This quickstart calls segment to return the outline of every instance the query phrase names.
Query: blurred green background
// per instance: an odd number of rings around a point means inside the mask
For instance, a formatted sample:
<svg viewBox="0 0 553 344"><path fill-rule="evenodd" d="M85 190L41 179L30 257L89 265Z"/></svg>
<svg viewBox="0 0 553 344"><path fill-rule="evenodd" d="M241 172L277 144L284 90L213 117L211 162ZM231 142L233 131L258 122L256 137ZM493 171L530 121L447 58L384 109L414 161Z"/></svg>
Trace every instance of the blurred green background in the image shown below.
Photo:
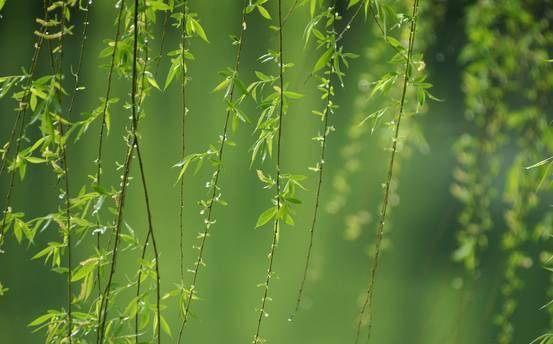
<svg viewBox="0 0 553 344"><path fill-rule="evenodd" d="M429 78L435 86L433 93L445 102L433 102L425 115L411 118L420 124L430 148L426 153L415 151L402 161L399 177L399 203L392 213L387 234L390 242L382 258L375 296L373 343L493 343L497 334L492 319L499 308L502 259L496 243L502 230L500 209L492 209L499 223L490 238L491 246L483 258L482 274L475 280L467 276L462 267L452 261L459 206L449 191L455 159L451 147L460 134L471 129L465 118L460 77L463 69L457 57L464 44L464 12L470 1L433 1L438 12L430 30L434 37L424 44ZM283 164L285 171L308 175L308 192L303 190L295 227L285 226L278 249L267 320L263 324L263 334L272 343L330 344L352 342L360 302L369 277L370 253L375 231L375 220L389 156L376 136L365 135L360 169L349 183L354 186L343 211L331 215L322 209L316 237L313 259L302 309L293 322L286 321L293 309L303 267L314 198L315 174L306 169L317 160L319 147L310 139L317 134L321 122L310 112L321 107L314 81L304 81L316 57L310 45L305 49L302 34L308 16L306 8L300 8L285 26L285 58L297 64L288 74L289 85L307 96L293 103L284 121ZM255 327L262 290L256 286L264 280L271 228L254 229L258 214L269 206L270 193L264 190L249 166L252 125L241 125L232 138L238 145L227 149L221 185L228 207L215 207L216 222L206 250L206 267L200 273L199 291L202 299L193 305L198 318L189 323L186 333L187 343L250 343ZM146 104L147 116L142 123L142 142L160 251L162 289L167 292L179 279L178 232L178 189L175 185L177 170L171 167L180 159L180 104L178 87L172 87L165 95L155 91ZM191 1L211 41L210 45L194 39L191 48L196 58L190 65L189 106L186 140L187 152L199 152L216 141L222 127L225 106L219 94L209 93L222 78L216 73L233 63L235 51L228 36L238 33L242 0ZM66 295L63 276L53 273L40 261L30 259L57 231L40 233L35 246L16 245L15 240L8 240L0 257L0 281L11 290L0 299L0 343L41 343L41 334L32 334L27 324L47 309L63 306ZM332 118L337 131L329 137L322 200L324 206L333 197L332 178L342 164L340 151L348 142L346 132L351 125L360 74L371 70L364 53L375 41L369 22L357 21L344 40L345 50L361 55L346 73L345 88L338 91L336 101L340 108ZM32 52L36 17L41 15L41 1L8 1L0 19L0 75L11 75L28 65ZM78 95L76 114L96 108L105 86L107 71L98 68L105 38L112 38L116 12L112 2L95 0L91 9L90 32L81 80L88 88ZM547 300L548 276L537 262L522 274L526 284L515 318L515 343L529 343L548 326L547 312L539 309ZM25 183L19 183L12 207L25 210L31 217L55 211L59 201L56 180L47 166L29 170ZM203 224L196 201L205 197L209 168L196 175L186 175L185 260L190 267L197 252L190 248ZM278 44L273 31L255 29L268 26L259 15L251 16L245 40L242 78L252 81L257 57ZM97 126L93 126L86 137L68 153L73 191L94 173ZM122 139L128 115L119 104L112 110L112 127L106 148L105 183L116 183L115 161L122 162L125 148ZM135 178L130 187L125 219L143 239L146 230L141 188ZM346 240L347 217L360 211L370 212L373 221L363 224L357 240ZM13 100L3 99L0 104L0 136L4 142L15 117ZM128 255L120 263L117 279L125 282L136 268L136 257ZM128 84L118 79L114 94L122 99L128 97ZM179 323L175 306L165 312L175 334ZM78 41L70 38L67 60L75 61L78 53ZM170 49L177 47L178 38L173 29L166 46ZM48 73L48 63L43 54L38 75ZM244 108L250 119L257 116L249 101ZM8 179L2 175L0 189L4 195ZM88 250L76 254L85 257ZM286 9L293 3L285 0ZM168 66L162 63L163 75Z"/></svg>

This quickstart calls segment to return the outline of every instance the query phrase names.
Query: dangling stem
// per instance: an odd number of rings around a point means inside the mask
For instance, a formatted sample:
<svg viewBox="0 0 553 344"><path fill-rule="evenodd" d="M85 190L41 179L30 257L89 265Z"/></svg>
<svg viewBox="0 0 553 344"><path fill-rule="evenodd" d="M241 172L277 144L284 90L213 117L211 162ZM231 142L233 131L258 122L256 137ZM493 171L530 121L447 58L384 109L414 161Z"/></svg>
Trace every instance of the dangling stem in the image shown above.
<svg viewBox="0 0 553 344"><path fill-rule="evenodd" d="M9 142L0 164L0 175L2 174L7 162L9 151L15 139L16 133L17 131L17 136L14 157L17 157L21 148L21 141L24 131L29 100L31 93L30 91L36 70L38 58L40 54L41 48L44 40L42 36L39 36L38 42L36 43L34 53L31 62L27 84L25 87L25 91L20 106L21 106L13 126L10 136ZM17 170L15 168L10 174L10 180L5 199L5 207L3 213L2 224L0 228L0 233L2 233L5 226L11 202L11 198L15 185L15 178ZM45 28L41 28L41 33L45 33ZM2 240L0 240L1 245Z"/></svg>
<svg viewBox="0 0 553 344"><path fill-rule="evenodd" d="M83 10L85 13L83 20L84 20L80 49L79 58L76 72L75 73L75 82L68 110L68 116L70 116L72 112L76 95L78 91L78 87L80 78L80 74L83 61L84 57L84 53L86 44L88 27L89 23L89 9L91 2L87 1L85 7Z"/></svg>
<svg viewBox="0 0 553 344"><path fill-rule="evenodd" d="M221 140L218 152L218 161L216 169L214 173L214 181L211 186L211 199L207 208L207 216L198 256L194 268L192 285L187 297L184 314L179 333L178 343L181 343L182 334L187 321L198 277L200 267L203 261L203 256L207 238L209 233L209 227L213 217L213 210L214 200L217 194L222 165L224 149L227 141L227 137L232 109L228 108L226 112L224 126ZM241 30L234 67L235 77L239 74L241 55L245 33L247 27L246 20L246 11L248 0L244 0L244 3L242 11ZM235 92L235 84L233 80L230 86L229 99L232 104ZM181 215L182 213L182 204L181 206Z"/></svg>
<svg viewBox="0 0 553 344"><path fill-rule="evenodd" d="M113 73L115 66L115 59L120 38L120 29L123 11L125 6L125 0L121 0L120 7L117 19L116 30L114 44L108 76L106 92L102 111L97 155L96 162L96 167L95 184L101 186L102 166L103 142L106 125L106 117L110 99ZM98 290L98 295L102 296L101 277L101 263L99 259L97 266L96 275ZM96 240L96 248L99 253L101 248L100 234L98 233ZM98 313L98 324L100 324L100 313ZM99 226L99 219L96 224ZM98 336L100 331L96 331Z"/></svg>
<svg viewBox="0 0 553 344"><path fill-rule="evenodd" d="M66 144L64 141L64 130L63 117L61 114L58 120L59 140L59 147L60 151L64 182L65 213L66 219L66 234L68 271L67 276L67 308L67 320L68 324L67 329L67 338L70 344L72 343L72 327L73 323L72 312L72 254L71 227L71 222L69 188L69 177L68 172L67 149ZM66 1L64 0L61 7L61 21L60 54L57 68L58 88L57 95L60 106L60 111L63 111L62 103L63 95L63 68L64 46L65 16L66 8Z"/></svg>
<svg viewBox="0 0 553 344"><path fill-rule="evenodd" d="M147 213L148 229L147 236L143 244L139 269L137 280L137 291L136 295L137 303L137 310L139 305L140 299L142 272L142 262L144 261L148 244L151 238L154 255L156 275L156 329L154 335L157 333L157 343L159 344L161 340L160 325L161 324L160 305L161 300L160 293L159 255L154 233L152 215L150 201L145 174L143 161L138 138L135 134L134 139L134 144L137 154L142 185L144 194L144 199ZM142 102L145 89L146 72L148 63L148 43L146 43L144 60L145 64L142 72L140 96L139 95L140 103L139 108L142 109ZM139 318L140 312L137 312L135 319L135 342L138 344L139 336ZM138 126L138 120L133 125L133 132L136 133L138 129L135 125ZM144 24L146 33L148 23L145 15L144 18Z"/></svg>
<svg viewBox="0 0 553 344"><path fill-rule="evenodd" d="M115 64L115 60L120 38L120 30L124 7L125 7L125 0L121 0L120 6L117 18L113 52L112 51L110 67L108 74L107 85L102 112L101 119L98 148L96 162L96 169L95 184L101 186L102 166L103 144L106 125L106 117L110 100L112 81ZM101 274L101 262L99 259L97 266L96 273L96 277L98 289L98 296L102 297ZM100 327L102 312L103 299L100 297L101 305L98 314L97 325L98 323L97 336L97 343L100 343ZM98 233L96 239L96 248L98 252L101 252L101 246L100 233ZM99 219L96 224L99 226Z"/></svg>
<svg viewBox="0 0 553 344"><path fill-rule="evenodd" d="M159 260L159 255L156 241L154 233L150 202L149 197L146 180L143 161L138 140L139 139L135 139L136 149L138 159L141 178L143 189L148 221L148 233L142 249L141 262L145 259L146 251L149 240L151 239L155 262L156 278L156 316L157 320L156 325L156 329L157 337L157 344L161 343L161 335L160 331L161 317L160 313L161 309L160 283ZM139 302L140 291L142 272L142 263L140 265L137 282L137 302ZM135 338L137 344L138 342L139 313L137 313L135 321Z"/></svg>
<svg viewBox="0 0 553 344"><path fill-rule="evenodd" d="M350 29L353 22L357 17L360 14L361 10L367 1L372 1L370 0L364 0L359 3L354 13L350 18L344 28L338 35L336 39L336 42L342 40L344 34ZM370 9L370 3L368 6L369 6Z"/></svg>
<svg viewBox="0 0 553 344"><path fill-rule="evenodd" d="M365 299L359 315L355 340L356 344L359 342L360 333L362 325L362 320L366 311L369 311L368 330L368 340L371 336L372 318L372 306L375 280L378 267L381 250L381 246L384 232L384 226L388 205L390 190L390 185L393 177L394 163L397 150L397 143L399 136L400 125L403 114L408 82L409 82L409 72L412 56L416 29L417 15L419 0L414 0L413 6L412 19L409 37L409 43L405 68L403 86L397 123L396 123L392 146L391 156L390 158L384 196L378 224L375 246L375 253L371 271L370 280Z"/></svg>
<svg viewBox="0 0 553 344"><path fill-rule="evenodd" d="M185 141L185 133L187 110L186 88L187 78L188 77L185 57L186 49L186 31L187 1L185 0L183 8L183 15L181 21L181 55L180 57L182 66L181 87L182 112L181 113L181 157L184 157L186 148ZM179 207L179 234L180 270L181 283L184 283L184 238L184 178L181 178L180 184Z"/></svg>
<svg viewBox="0 0 553 344"><path fill-rule="evenodd" d="M44 40L42 35L44 34L46 29L42 27L41 31L41 35L39 35L38 42L34 44L35 49L32 58L27 81L25 88L24 86L25 91L21 101L21 108L18 113L16 119L10 132L9 140L5 151L0 158L1 158L0 165L0 175L2 175L6 165L10 150L12 146L16 135L16 131L19 135L17 140L19 141L21 137L21 130L17 131L18 125L21 120L25 115L28 107L27 103L31 93L30 89L32 85L32 83L36 70L37 63L41 48ZM17 149L15 157L20 152Z"/></svg>
<svg viewBox="0 0 553 344"><path fill-rule="evenodd" d="M155 75L159 74L158 73L159 67L164 53L166 36L168 28L170 13L169 11L165 11L164 16L162 28L162 31L160 43L160 48L159 55L156 62Z"/></svg>
<svg viewBox="0 0 553 344"><path fill-rule="evenodd" d="M305 285L310 264L315 230L317 222L319 209L320 197L325 161L325 156L327 139L329 127L329 123L328 119L332 111L333 104L332 99L333 92L332 87L335 59L334 55L329 61L328 78L325 93L326 100L327 100L324 112L323 131L321 145L317 186L315 197L315 204L313 216L309 234L308 248L301 282L296 301L295 308L290 318L291 321L298 312L302 299ZM333 37L334 51L337 51L335 25L337 15L336 2L334 2L333 10L333 18L332 33Z"/></svg>
<svg viewBox="0 0 553 344"><path fill-rule="evenodd" d="M280 183L281 171L280 169L281 155L282 128L284 111L284 69L283 40L282 0L278 0L279 41L279 75L280 97L278 125L277 148L276 171L276 214L274 222L272 243L271 244L268 258L269 260L266 277L264 285L264 291L259 312L256 331L253 342L255 344L260 343L260 332L263 318L266 314L265 309L268 296L271 278L272 279L274 258L278 241L280 221L279 215L281 202L281 187Z"/></svg>
<svg viewBox="0 0 553 344"><path fill-rule="evenodd" d="M133 148L137 142L137 104L136 100L137 92L137 70L138 48L138 10L139 0L134 0L134 16L133 20L134 28L133 51L132 83L131 96L132 126L132 140L131 145L128 149L126 160L124 165L124 169L121 189L117 211L115 226L115 238L112 253L112 257L110 271L108 277L107 284L104 290L99 311L100 323L98 341L102 344L105 334L105 328L107 316L107 312L112 281L115 271L122 220L127 187L133 155Z"/></svg>

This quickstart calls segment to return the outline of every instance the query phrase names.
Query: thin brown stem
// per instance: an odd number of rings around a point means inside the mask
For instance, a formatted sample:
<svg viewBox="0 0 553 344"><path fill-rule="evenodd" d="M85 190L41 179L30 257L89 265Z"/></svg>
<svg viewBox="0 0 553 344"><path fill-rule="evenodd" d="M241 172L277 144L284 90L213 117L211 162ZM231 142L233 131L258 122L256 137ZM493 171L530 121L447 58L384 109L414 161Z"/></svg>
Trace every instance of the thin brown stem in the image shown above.
<svg viewBox="0 0 553 344"><path fill-rule="evenodd" d="M356 9L354 13L350 18L344 28L338 35L336 39L336 42L341 41L343 37L346 32L351 29L351 26L361 11L366 2L371 0L365 0L360 2ZM370 8L370 3L369 6Z"/></svg>
<svg viewBox="0 0 553 344"><path fill-rule="evenodd" d="M309 234L308 246L303 273L296 301L295 308L290 318L291 321L299 310L302 299L308 272L309 270L314 240L314 237L318 216L320 200L324 171L326 147L329 127L329 117L332 112L333 104L332 100L333 92L332 84L333 82L333 76L335 72L334 67L335 60L334 56L329 60L328 77L325 93L326 103L324 113L323 130L320 153L319 167L317 185L315 196L315 204L313 216ZM336 5L334 2L333 11L333 23L332 30L334 38L334 45L336 36L335 27L335 23L337 18ZM337 48L335 44L334 49L336 52Z"/></svg>
<svg viewBox="0 0 553 344"><path fill-rule="evenodd" d="M207 237L209 236L209 228L213 218L213 207L215 198L219 189L219 178L221 173L224 150L226 145L230 120L232 113L232 109L228 108L225 117L225 121L218 152L218 161L216 169L214 173L214 180L211 186L211 198L207 210L207 216L197 259L194 266L192 283L186 300L183 318L179 332L178 342L180 344L184 328L187 322L198 278L200 267L203 263L203 256L206 244ZM234 78L238 76L240 67L241 55L247 26L246 19L246 11L248 0L244 0L242 12L241 27L240 36L235 60L234 71ZM232 104L235 93L235 82L233 81L230 86L230 90L228 98Z"/></svg>
<svg viewBox="0 0 553 344"><path fill-rule="evenodd" d="M69 344L72 344L73 317L72 312L72 248L70 202L69 176L68 171L67 146L64 137L65 127L64 129L63 116L61 112L58 120L59 140L58 146L60 150L62 170L63 170L65 207L66 227L65 232L67 248L67 262L68 266L67 279L67 337ZM67 2L63 0L61 8L61 19L60 23L61 29L61 34L60 39L58 69L56 75L58 79L58 84L57 95L60 106L60 111L63 111L62 103L63 97L63 67L64 49L65 27L65 14L67 7Z"/></svg>
<svg viewBox="0 0 553 344"><path fill-rule="evenodd" d="M182 102L181 109L181 157L184 157L186 146L185 142L186 134L187 99L186 94L186 85L188 76L185 57L186 53L186 46L187 38L186 40L187 1L184 1L183 12L181 23L181 55L180 57L182 66L181 83L181 98ZM184 197L185 189L184 178L181 178L180 182L179 207L179 236L180 272L181 282L184 283L184 203Z"/></svg>
<svg viewBox="0 0 553 344"><path fill-rule="evenodd" d="M142 271L142 261L144 261L149 240L151 240L154 254L156 275L156 316L157 320L156 325L156 333L154 333L157 339L157 344L161 343L161 335L160 331L161 317L161 305L160 286L159 255L154 232L150 201L145 174L143 161L140 149L138 138L136 138L135 141L141 179L144 195L145 204L147 215L148 227L148 231L146 239L142 248L141 261L137 281L137 302L139 302L140 294ZM139 313L138 311L135 320L135 337L136 343L139 343L138 339Z"/></svg>
<svg viewBox="0 0 553 344"><path fill-rule="evenodd" d="M401 121L403 115L409 77L409 72L413 51L414 42L416 30L417 15L419 0L414 0L411 27L410 26L409 43L407 57L404 74L403 87L401 95L399 111L393 139L391 154L389 163L384 195L376 235L374 260L373 261L368 289L359 315L355 340L356 344L359 342L360 334L364 315L367 310L369 312L368 327L368 338L370 340L372 324L372 306L375 281L378 268L382 242L384 231L384 225L389 202L390 188L393 176L395 158L397 150L397 144L399 136L399 132Z"/></svg>
<svg viewBox="0 0 553 344"><path fill-rule="evenodd" d="M85 46L86 46L87 34L89 23L89 14L90 2L86 0L86 4L83 10L85 13L83 19L83 26L78 64L77 65L77 69L74 74L75 82L71 98L68 109L68 116L71 116L73 110L74 104L78 90L78 87L80 79L81 70L84 58Z"/></svg>
<svg viewBox="0 0 553 344"><path fill-rule="evenodd" d="M280 213L281 193L281 185L280 181L281 173L281 143L282 139L284 108L284 65L283 42L282 0L278 0L279 43L279 82L280 90L278 127L277 146L276 171L276 214L273 229L273 236L268 257L269 261L264 286L264 290L258 317L256 331L254 338L253 343L257 344L261 342L260 336L262 321L266 314L266 303L268 298L270 285L273 273L274 258L278 241L280 222L279 211Z"/></svg>
<svg viewBox="0 0 553 344"><path fill-rule="evenodd" d="M156 62L155 73L153 74L157 75L158 73L160 64L164 53L165 47L166 36L168 29L169 23L170 11L165 11L164 16L162 27L162 32L160 42L160 48L159 55Z"/></svg>
<svg viewBox="0 0 553 344"><path fill-rule="evenodd" d="M161 321L161 308L160 285L159 262L159 255L155 238L151 207L144 167L143 159L141 153L139 140L135 133L134 139L134 145L137 155L139 163L139 168L144 195L145 206L147 215L148 227L147 236L143 244L139 270L137 278L137 292L136 296L138 309L140 298L142 274L142 262L144 261L148 244L151 238L154 255L156 275L156 329L154 335L157 335L157 342L160 343L161 337L160 329ZM139 98L139 109L142 109L144 100L146 73L148 65L149 48L148 43L145 44L144 65L141 78L141 88ZM139 318L140 312L137 312L135 319L135 342L139 344ZM146 33L148 24L145 14L143 20ZM138 133L138 128L133 126L133 132ZM139 125L139 119L137 119L135 126Z"/></svg>
<svg viewBox="0 0 553 344"><path fill-rule="evenodd" d="M106 117L108 109L111 92L112 79L115 66L115 60L120 38L120 30L123 12L125 5L125 0L121 0L119 12L117 18L115 38L113 51L111 57L111 61L108 75L106 91L102 113L99 136L98 150L96 160L96 169L95 182L99 187L101 184L102 168L102 160L103 148L104 134L106 126ZM99 259L96 271L96 275L99 298L102 294L101 277L101 262ZM96 239L96 248L98 252L101 252L101 246L100 233L98 233ZM98 312L98 326L100 323L101 312ZM97 334L97 341L99 344L99 335L100 331L98 329ZM98 218L97 225L100 225Z"/></svg>
<svg viewBox="0 0 553 344"><path fill-rule="evenodd" d="M40 35L38 41L35 45L35 48L30 67L28 79L23 97L20 104L20 108L10 135L10 140L0 163L0 175L1 175L7 163L8 156L11 146L15 140L15 147L14 157L17 157L21 148L21 142L25 127L26 115L29 104L30 91L36 70L38 60L44 39ZM0 230L0 236L5 226L10 207L12 194L14 189L17 169L14 169L10 174L10 180L5 199L5 206L3 214L2 223ZM42 33L44 33L46 29L42 28ZM17 131L17 139L14 138ZM3 242L0 239L0 244Z"/></svg>
<svg viewBox="0 0 553 344"><path fill-rule="evenodd" d="M134 0L134 9L133 22L134 26L133 49L132 83L131 90L132 131L132 137L131 144L128 148L126 161L124 165L122 183L117 212L115 226L115 238L112 253L112 258L107 283L102 296L99 313L100 321L98 341L102 344L104 339L111 286L116 266L119 241L127 186L129 178L131 164L133 159L133 151L137 141L137 135L136 131L137 125L137 77L138 43L138 22L139 0Z"/></svg>
<svg viewBox="0 0 553 344"><path fill-rule="evenodd" d="M30 91L36 70L37 63L39 55L42 45L43 41L43 37L39 35L38 41L34 45L35 49L32 58L27 81L24 87L25 91L20 104L20 108L10 132L9 140L5 149L3 153L0 158L0 175L2 175L7 164L8 159L10 150L14 142L16 134L18 131L17 129L22 117L24 117L28 107L29 98L32 92ZM45 34L46 28L41 28L41 34ZM20 134L17 140L21 139ZM17 150L16 155L20 152Z"/></svg>

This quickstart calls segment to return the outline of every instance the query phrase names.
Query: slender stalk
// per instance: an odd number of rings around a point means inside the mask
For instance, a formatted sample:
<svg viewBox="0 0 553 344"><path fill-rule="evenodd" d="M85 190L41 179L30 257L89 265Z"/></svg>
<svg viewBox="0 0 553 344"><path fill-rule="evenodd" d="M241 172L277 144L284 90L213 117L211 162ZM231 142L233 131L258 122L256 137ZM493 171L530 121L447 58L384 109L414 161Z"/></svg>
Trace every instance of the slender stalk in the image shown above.
<svg viewBox="0 0 553 344"><path fill-rule="evenodd" d="M20 122L22 117L24 117L28 107L28 100L31 94L30 88L31 88L33 79L36 71L37 62L42 45L43 41L42 35L40 35L37 41L34 46L35 47L32 58L28 77L27 82L25 86L25 91L21 103L21 107L17 115L11 130L8 143L5 151L0 158L0 176L3 173L7 163L8 157L16 135L19 122ZM45 34L45 28L41 28L41 34ZM21 137L19 134L18 141ZM17 150L16 155L20 152Z"/></svg>
<svg viewBox="0 0 553 344"><path fill-rule="evenodd" d="M157 322L156 321L157 344L161 343L161 335L160 331L161 317L160 313L161 311L160 279L159 264L159 255L156 241L154 233L153 224L150 201L144 169L144 166L139 144L138 139L135 139L136 149L138 159L141 178L143 189L148 222L148 233L142 249L141 262L145 259L146 251L149 240L151 239L155 262L156 278L156 314ZM142 272L142 262L138 273L137 288L137 302L139 302ZM135 339L136 343L139 343L138 338L139 312L138 312L135 319Z"/></svg>
<svg viewBox="0 0 553 344"><path fill-rule="evenodd" d="M20 104L20 108L10 135L10 139L8 145L0 163L0 175L1 175L6 165L10 148L14 141L16 132L17 132L17 138L15 142L15 150L14 157L17 157L21 148L21 141L25 126L27 110L29 106L29 99L31 92L32 81L36 71L37 63L44 40L42 36L39 36L38 41L35 45L35 48L31 62L28 79L23 97ZM0 230L0 236L6 224L7 216L10 210L11 199L15 185L15 178L17 170L15 168L10 174L10 180L8 190L5 199L5 206L3 214L2 223ZM46 29L42 28L40 32L44 33Z"/></svg>
<svg viewBox="0 0 553 344"><path fill-rule="evenodd" d="M85 47L86 46L87 34L89 23L89 9L91 2L87 1L86 0L86 4L83 10L85 13L83 20L84 21L81 39L79 58L78 62L77 69L74 75L75 79L75 82L68 110L68 116L70 116L72 112L74 105L74 101L75 101L79 83L82 64L83 64Z"/></svg>
<svg viewBox="0 0 553 344"><path fill-rule="evenodd" d="M101 119L98 148L96 161L96 167L95 184L101 186L102 166L103 144L106 125L106 117L110 99L113 74L115 66L115 60L120 38L120 29L124 7L125 7L125 0L121 0L117 21L116 28L113 51L111 57L111 61L108 75L106 91L102 112ZM96 274L98 290L98 295L102 296L101 277L101 263L99 259L97 267ZM100 234L98 234L96 238L96 248L99 253L101 249L101 245ZM100 313L98 313L98 325L100 322ZM98 220L96 225L100 225ZM100 331L96 331L98 336Z"/></svg>
<svg viewBox="0 0 553 344"><path fill-rule="evenodd" d="M132 125L133 137L131 144L128 150L125 162L121 189L117 211L115 226L115 237L112 254L112 258L107 283L103 293L99 313L100 321L98 342L103 343L105 333L105 329L111 286L116 267L118 248L120 237L121 225L123 214L127 185L129 177L131 164L133 159L133 149L137 143L137 100L137 71L138 49L138 12L139 0L134 0L134 9L133 22L134 26L133 49L132 83L131 96Z"/></svg>
<svg viewBox="0 0 553 344"><path fill-rule="evenodd" d="M363 317L366 311L369 311L368 330L368 340L370 340L372 323L372 306L375 281L378 268L382 242L384 231L384 226L389 199L390 191L390 186L393 176L395 158L397 150L397 144L399 136L399 132L401 121L403 114L408 82L409 82L409 70L412 58L415 35L416 31L417 13L419 4L419 0L414 0L412 14L412 20L410 29L408 50L404 74L403 89L402 89L399 112L394 134L390 159L389 164L384 196L378 224L375 245L375 252L368 289L359 315L355 340L356 344L360 341L359 340Z"/></svg>
<svg viewBox="0 0 553 344"><path fill-rule="evenodd" d="M191 288L187 297L183 319L179 332L178 342L180 344L184 328L187 322L195 288L197 283L200 266L203 264L203 256L209 231L209 227L213 217L213 210L214 200L217 194L219 187L219 178L221 173L224 150L227 141L227 137L232 109L228 108L225 117L225 121L218 153L218 161L216 169L214 173L214 181L211 187L211 198L207 210L207 216L201 242L198 256L194 266L193 277ZM246 20L246 11L248 0L244 0L242 12L241 28L239 42L236 55L234 69L235 74L238 75L240 67L242 49L245 36L245 32L247 27ZM235 92L234 80L230 86L229 99L232 104Z"/></svg>
<svg viewBox="0 0 553 344"><path fill-rule="evenodd" d="M295 308L290 318L291 321L298 312L302 299L310 264L315 231L318 218L320 199L320 195L322 186L324 170L327 139L329 127L329 117L332 112L333 102L333 96L332 85L333 81L335 57L334 56L329 60L328 77L325 93L326 103L324 112L323 131L321 144L318 176L317 185L315 196L315 204L313 216L309 234L308 246L303 273L296 301ZM333 17L333 25L332 27L334 39L334 51L337 51L336 40L335 24L337 17L336 3L334 0Z"/></svg>
<svg viewBox="0 0 553 344"><path fill-rule="evenodd" d="M134 146L136 150L139 163L139 167L142 185L144 193L144 198L146 209L148 225L148 229L147 236L143 244L139 270L137 280L137 310L140 297L142 273L142 263L145 258L148 244L151 238L154 255L156 275L156 323L157 343L159 344L161 339L160 326L161 322L160 307L161 300L160 293L159 255L155 238L150 201L145 174L144 166L138 138L135 134L134 138ZM142 109L142 105L144 98L146 74L148 63L148 43L145 44L145 54L144 58L145 64L142 72L140 96L139 95L140 102L139 109ZM139 318L140 312L137 312L135 319L135 342L139 344ZM144 14L144 20L145 32L148 24L146 16ZM135 133L138 131L138 127L132 127ZM134 125L138 126L138 119Z"/></svg>
<svg viewBox="0 0 553 344"><path fill-rule="evenodd" d="M344 28L338 35L336 39L337 42L341 40L342 39L344 34L350 29L353 22L357 17L361 11L361 10L365 4L366 1L371 1L369 0L365 0L360 2L356 9L354 13L350 18ZM370 5L369 3L369 7L370 9Z"/></svg>
<svg viewBox="0 0 553 344"><path fill-rule="evenodd" d="M166 35L168 30L170 13L169 11L165 11L164 16L160 44L160 48L159 55L157 59L155 70L155 75L159 74L158 73L159 67L164 53L165 47Z"/></svg>
<svg viewBox="0 0 553 344"><path fill-rule="evenodd" d="M63 115L60 113L60 119L58 120L59 140L59 147L60 151L64 182L64 189L66 225L67 261L68 266L67 281L67 320L68 324L67 329L67 338L70 344L72 343L72 329L73 325L72 304L72 250L70 200L70 196L67 151L66 143L64 141L64 132ZM64 55L65 21L65 15L67 3L63 0L61 8L61 34L60 39L58 69L56 74L58 79L58 88L57 95L60 106L60 111L63 112L62 102L63 98L63 61Z"/></svg>
<svg viewBox="0 0 553 344"><path fill-rule="evenodd" d="M181 115L181 157L184 157L186 149L185 140L186 134L185 130L186 126L187 106L186 89L187 78L188 76L185 59L186 47L186 29L187 1L185 0L183 8L183 14L181 22L181 62L182 66L181 87L182 112ZM181 178L180 184L179 205L179 242L181 282L184 282L184 202L184 190L185 192L184 178Z"/></svg>
<svg viewBox="0 0 553 344"><path fill-rule="evenodd" d="M278 235L280 223L280 219L278 215L280 210L281 194L281 186L280 182L281 172L280 168L281 158L281 144L283 127L282 129L284 110L284 65L283 42L282 0L278 0L279 41L279 75L280 97L278 126L277 147L276 172L276 214L274 222L272 243L271 244L268 258L269 260L266 277L264 285L264 291L259 312L255 336L253 342L255 344L261 343L260 336L262 321L266 314L265 310L269 291L270 283L273 273L273 269L274 257L276 252L276 248L278 244Z"/></svg>
<svg viewBox="0 0 553 344"><path fill-rule="evenodd" d="M284 17L283 20L283 24L285 24L291 16L298 6L299 4L299 0L295 0L291 7L289 9L287 13Z"/></svg>

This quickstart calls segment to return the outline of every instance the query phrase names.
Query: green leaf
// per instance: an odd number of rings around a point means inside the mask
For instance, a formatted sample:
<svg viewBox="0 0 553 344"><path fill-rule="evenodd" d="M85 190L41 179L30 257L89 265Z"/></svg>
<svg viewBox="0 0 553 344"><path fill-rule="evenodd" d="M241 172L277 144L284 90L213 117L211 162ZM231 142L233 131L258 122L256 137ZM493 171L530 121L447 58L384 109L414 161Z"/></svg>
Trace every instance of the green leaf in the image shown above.
<svg viewBox="0 0 553 344"><path fill-rule="evenodd" d="M165 82L164 89L167 89L173 80L179 70L181 66L180 63L176 62L178 63L173 63L169 71Z"/></svg>
<svg viewBox="0 0 553 344"><path fill-rule="evenodd" d="M348 9L360 2L362 0L350 0L347 7L348 7Z"/></svg>
<svg viewBox="0 0 553 344"><path fill-rule="evenodd" d="M331 48L329 48L318 60L315 65L313 69L313 72L316 72L326 66L333 54L333 49Z"/></svg>
<svg viewBox="0 0 553 344"><path fill-rule="evenodd" d="M544 165L551 160L553 160L553 156L550 157L545 159L534 164L530 166L526 167L526 169L531 169Z"/></svg>
<svg viewBox="0 0 553 344"><path fill-rule="evenodd" d="M155 88L161 91L161 89L156 80L151 76L147 76L147 79L150 84Z"/></svg>
<svg viewBox="0 0 553 344"><path fill-rule="evenodd" d="M169 325L163 316L160 316L161 325L162 329L165 333L171 337L172 337L172 335L171 330Z"/></svg>
<svg viewBox="0 0 553 344"><path fill-rule="evenodd" d="M47 162L47 160L42 158L34 157L27 157L26 159L29 163L38 164L42 163Z"/></svg>
<svg viewBox="0 0 553 344"><path fill-rule="evenodd" d="M27 325L28 327L36 326L40 325L48 321L56 315L52 313L47 313L37 318Z"/></svg>
<svg viewBox="0 0 553 344"><path fill-rule="evenodd" d="M268 222L276 215L277 211L276 207L274 206L270 208L261 213L258 219L256 224L256 228L258 228L264 225Z"/></svg>
<svg viewBox="0 0 553 344"><path fill-rule="evenodd" d="M260 14L265 18L269 20L272 19L268 11L262 6L257 6L257 8Z"/></svg>
<svg viewBox="0 0 553 344"><path fill-rule="evenodd" d="M299 93L290 91L284 91L284 96L288 98L294 99L298 99L303 98L303 95Z"/></svg>
<svg viewBox="0 0 553 344"><path fill-rule="evenodd" d="M224 80L215 87L212 91L214 93L220 91L224 89L229 85L231 80L230 78L227 78Z"/></svg>
<svg viewBox="0 0 553 344"><path fill-rule="evenodd" d="M200 23L196 20L192 18L189 18L192 29L202 40L209 43L209 41L203 28Z"/></svg>

